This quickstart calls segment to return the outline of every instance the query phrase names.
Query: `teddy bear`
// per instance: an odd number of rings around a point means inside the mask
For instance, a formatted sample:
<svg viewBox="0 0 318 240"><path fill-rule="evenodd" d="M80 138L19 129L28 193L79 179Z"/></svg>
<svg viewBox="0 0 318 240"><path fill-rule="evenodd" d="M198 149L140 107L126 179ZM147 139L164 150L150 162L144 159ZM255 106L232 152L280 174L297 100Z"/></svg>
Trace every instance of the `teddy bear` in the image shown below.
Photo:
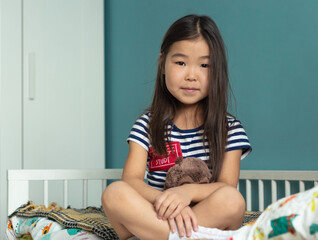
<svg viewBox="0 0 318 240"><path fill-rule="evenodd" d="M212 175L207 165L203 160L193 157L184 158L178 157L176 161L175 160L175 165L168 170L164 186L164 189L172 188L173 187L180 186L184 184L197 183L210 183Z"/></svg>

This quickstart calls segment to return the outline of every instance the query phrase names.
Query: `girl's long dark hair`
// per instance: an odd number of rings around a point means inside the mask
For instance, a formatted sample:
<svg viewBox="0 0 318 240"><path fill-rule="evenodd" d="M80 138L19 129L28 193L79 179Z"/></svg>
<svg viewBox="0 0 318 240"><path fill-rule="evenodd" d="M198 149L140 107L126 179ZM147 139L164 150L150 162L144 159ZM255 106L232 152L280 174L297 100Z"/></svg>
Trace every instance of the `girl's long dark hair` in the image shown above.
<svg viewBox="0 0 318 240"><path fill-rule="evenodd" d="M203 37L209 46L210 52L210 68L209 79L210 89L207 97L201 101L203 112L204 127L203 140L207 138L209 145L209 159L208 164L212 169L212 181L216 181L220 173L223 161L227 139L228 124L227 115L229 82L226 55L223 40L219 31L216 25L212 19L206 16L189 15L180 19L173 23L164 36L161 47L153 99L150 109L150 114L149 130L152 146L158 154L167 154L165 143L165 138L169 139L169 132L167 128L169 124L174 118L178 108L181 103L172 96L168 90L165 83L164 68L166 57L173 43L183 40L192 40Z"/></svg>

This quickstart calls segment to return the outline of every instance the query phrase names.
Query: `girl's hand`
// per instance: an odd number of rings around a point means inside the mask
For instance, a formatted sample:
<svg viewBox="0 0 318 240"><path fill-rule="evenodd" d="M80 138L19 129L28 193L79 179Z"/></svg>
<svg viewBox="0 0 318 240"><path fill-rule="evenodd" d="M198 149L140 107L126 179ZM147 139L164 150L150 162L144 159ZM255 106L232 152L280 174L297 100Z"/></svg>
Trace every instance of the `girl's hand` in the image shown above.
<svg viewBox="0 0 318 240"><path fill-rule="evenodd" d="M173 233L176 232L176 226L179 234L179 237L184 237L186 231L186 236L191 238L192 230L197 231L198 229L198 222L196 217L192 210L188 205L187 207L183 208L183 209L179 215L178 215L173 219L169 218L168 221L170 228L170 229Z"/></svg>
<svg viewBox="0 0 318 240"><path fill-rule="evenodd" d="M177 187L176 187L166 190L156 198L154 204L155 210L157 213L159 219L161 219L165 220L169 218L173 219L174 218L179 215L182 210L191 203L191 197L184 188L185 185Z"/></svg>

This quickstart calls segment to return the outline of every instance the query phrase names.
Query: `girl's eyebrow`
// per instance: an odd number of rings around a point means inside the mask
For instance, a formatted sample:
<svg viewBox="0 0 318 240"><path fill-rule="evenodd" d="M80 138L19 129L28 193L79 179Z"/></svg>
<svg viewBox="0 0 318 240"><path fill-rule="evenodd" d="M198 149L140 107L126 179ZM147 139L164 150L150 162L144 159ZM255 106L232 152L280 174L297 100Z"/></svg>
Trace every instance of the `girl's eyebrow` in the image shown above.
<svg viewBox="0 0 318 240"><path fill-rule="evenodd" d="M188 58L188 56L184 54L180 53L176 53L171 56L173 58L179 57ZM201 59L210 59L210 56L208 55L199 57Z"/></svg>
<svg viewBox="0 0 318 240"><path fill-rule="evenodd" d="M184 54L180 53L176 53L171 56L172 58L181 57L188 58L188 56Z"/></svg>
<svg viewBox="0 0 318 240"><path fill-rule="evenodd" d="M209 61L210 57L211 56L207 55L205 56L201 56L200 59L208 59Z"/></svg>

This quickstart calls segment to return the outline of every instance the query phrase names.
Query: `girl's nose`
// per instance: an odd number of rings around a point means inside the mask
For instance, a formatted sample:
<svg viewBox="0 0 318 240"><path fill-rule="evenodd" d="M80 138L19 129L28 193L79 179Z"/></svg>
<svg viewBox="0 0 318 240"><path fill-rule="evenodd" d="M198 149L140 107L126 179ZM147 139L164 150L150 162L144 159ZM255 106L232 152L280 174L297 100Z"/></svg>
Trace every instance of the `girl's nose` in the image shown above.
<svg viewBox="0 0 318 240"><path fill-rule="evenodd" d="M190 76L185 79L188 81L195 81L197 79L195 77L191 76Z"/></svg>
<svg viewBox="0 0 318 240"><path fill-rule="evenodd" d="M189 81L195 81L197 80L197 76L196 75L195 70L194 68L190 68L188 72L187 71L186 80Z"/></svg>

